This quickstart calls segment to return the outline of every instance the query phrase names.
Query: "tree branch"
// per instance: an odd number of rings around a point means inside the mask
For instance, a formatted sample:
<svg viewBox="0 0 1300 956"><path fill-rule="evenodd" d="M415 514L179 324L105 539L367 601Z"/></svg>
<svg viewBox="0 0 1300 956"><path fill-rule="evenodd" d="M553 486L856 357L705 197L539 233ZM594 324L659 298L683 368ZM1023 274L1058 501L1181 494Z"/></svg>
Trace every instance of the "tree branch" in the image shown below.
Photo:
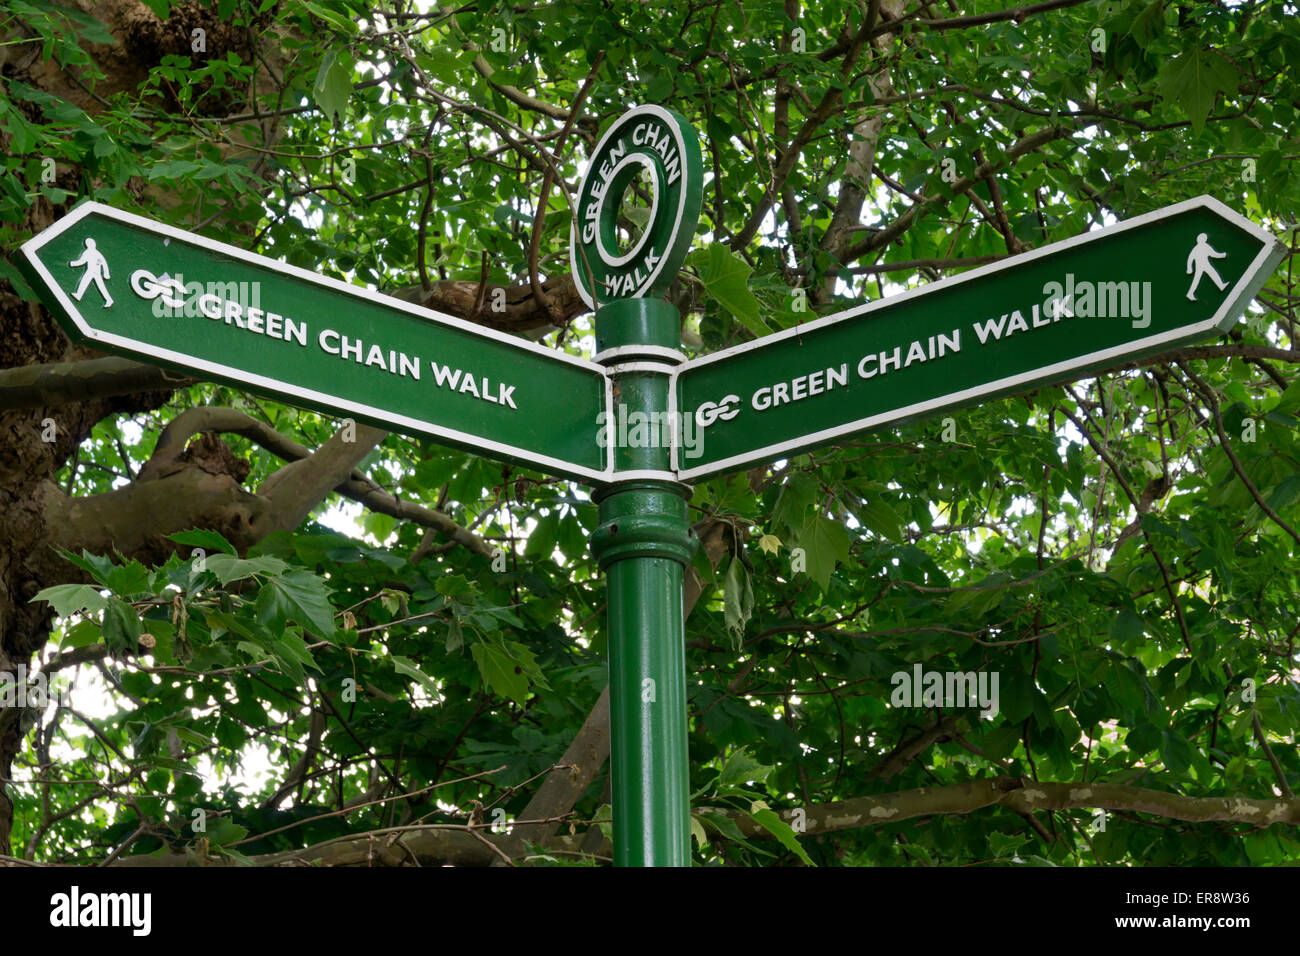
<svg viewBox="0 0 1300 956"><path fill-rule="evenodd" d="M302 755L290 770L279 788L261 804L262 808L275 808L298 788L305 777L320 748L321 739L327 724L327 717L320 709L312 708L308 733Z"/></svg>
<svg viewBox="0 0 1300 956"><path fill-rule="evenodd" d="M271 507L253 527L260 538L277 530L292 531L339 484L351 474L356 464L387 436L387 430L356 423L341 429L307 458L287 464L268 477L258 489L258 494L268 499ZM349 434L354 428L355 433L349 441Z"/></svg>
<svg viewBox="0 0 1300 956"><path fill-rule="evenodd" d="M822 249L840 263L856 231L862 227L862 209L870 186L872 170L875 165L885 116L884 110L862 109L853 128L853 134L847 145L847 161L831 221L820 243ZM881 63L866 79L874 100L893 94L889 63L882 58L893 40L893 33L881 33L870 41L871 48ZM829 270L813 293L814 303L823 303L832 299L837 273ZM873 0L868 12L865 28L873 31L880 13L881 0ZM902 0L885 0L885 12L891 21L902 15Z"/></svg>
<svg viewBox="0 0 1300 956"><path fill-rule="evenodd" d="M143 364L119 357L104 357L77 361L30 365L0 370L0 409L37 408L84 402L98 398L112 397L150 391L171 390L192 384L194 380L160 367Z"/></svg>
<svg viewBox="0 0 1300 956"><path fill-rule="evenodd" d="M730 244L733 250L740 251L754 238L763 219L776 199L781 193L803 150L827 120L841 107L843 100L843 88L832 83L814 110L809 114L789 145L783 151L762 197L739 232L734 236ZM853 33L840 67L841 76L848 80L875 23L868 18L859 29Z"/></svg>
<svg viewBox="0 0 1300 956"><path fill-rule="evenodd" d="M1300 824L1300 798L1256 799L1237 797L1196 797L1117 784L1031 781L1003 777L862 797L805 808L806 834L813 835L886 825L913 818L943 814L966 814L997 805L1021 815L1044 810L1103 810L1147 814L1166 819L1195 823L1222 821L1259 827ZM426 865L440 864L486 866L499 859L496 847L504 846L509 836L488 833L473 835L465 825L399 828L351 835L306 848L251 857L260 866L408 866L412 857ZM116 860L116 866L186 866L193 862L189 855L172 854L160 857L144 855ZM702 810L728 816L747 839L771 839L771 834L748 815L734 811ZM578 853L579 837L555 837L549 852ZM209 859L210 866L238 865L232 861ZM599 855L608 856L609 844L605 840ZM781 813L786 820L794 818L792 809ZM393 849L400 837L403 853Z"/></svg>
<svg viewBox="0 0 1300 956"><path fill-rule="evenodd" d="M290 462L308 459L312 453L309 449L241 411L229 408L205 406L186 410L169 422L158 439L153 455L141 470L138 481L150 481L179 469L178 462L190 437L202 433L238 434ZM336 493L362 504L371 510L402 520L409 520L440 533L475 553L490 557L493 549L479 537L458 524L444 512L398 498L370 480L362 471L353 468L349 477L333 489Z"/></svg>
<svg viewBox="0 0 1300 956"><path fill-rule="evenodd" d="M1242 465L1231 446L1231 442L1224 429L1219 401L1213 390L1184 363L1179 362L1179 366L1195 385L1197 390L1209 405L1212 413L1215 429L1220 441L1220 446L1226 455L1233 469L1260 509L1280 528L1292 537L1296 542L1300 544L1300 534L1283 519L1264 499Z"/></svg>
<svg viewBox="0 0 1300 956"><path fill-rule="evenodd" d="M530 284L516 285L499 285L470 280L433 281L427 295L419 285L394 291L396 297L500 331L532 337L554 327L557 318L566 321L589 310L580 297L571 273L550 276L541 282L545 303L537 302ZM493 294L499 289L504 291L504 311L494 311L489 303L500 298ZM479 297L480 287L484 294Z"/></svg>
<svg viewBox="0 0 1300 956"><path fill-rule="evenodd" d="M544 114L558 120L569 120L571 115L569 111L529 95L512 85L499 83L491 79L496 70L479 54L473 61L473 67L488 83L491 87L507 99L524 109ZM575 116L580 106L580 101L574 105Z"/></svg>
<svg viewBox="0 0 1300 956"><path fill-rule="evenodd" d="M47 481L34 492L50 533L49 544L76 552L84 548L95 554L119 553L147 562L162 563L175 547L165 538L169 534L200 527L217 531L238 547L248 547L258 539L252 523L262 521L269 504L266 499L246 490L230 475L210 473L194 466L151 482L134 482L124 487L96 495L72 498ZM65 566L70 580L77 572L69 565Z"/></svg>
<svg viewBox="0 0 1300 956"><path fill-rule="evenodd" d="M845 253L842 261L852 261L876 249L885 247L909 228L924 208L945 197L934 193L923 197L885 228L849 248ZM1052 141L1068 136L1074 132L1073 128L1062 126L1050 126L1020 139L1007 150L1006 161L1013 161L1021 156L1039 149ZM1005 164L991 162L981 164L970 174L953 183L950 188L954 194L961 193Z"/></svg>
<svg viewBox="0 0 1300 956"><path fill-rule="evenodd" d="M1045 2L983 14L963 16L944 19L918 19L910 21L913 25L922 26L932 30L958 29L1012 20L1018 23L1030 16L1044 12L1080 5L1090 0L1049 0Z"/></svg>

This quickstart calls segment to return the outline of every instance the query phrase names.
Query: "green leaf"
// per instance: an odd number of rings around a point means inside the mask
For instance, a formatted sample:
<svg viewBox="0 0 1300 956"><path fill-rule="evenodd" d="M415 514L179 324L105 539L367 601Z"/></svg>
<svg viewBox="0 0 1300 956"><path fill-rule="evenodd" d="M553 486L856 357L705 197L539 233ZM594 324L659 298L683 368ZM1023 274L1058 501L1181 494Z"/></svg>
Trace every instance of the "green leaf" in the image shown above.
<svg viewBox="0 0 1300 956"><path fill-rule="evenodd" d="M1010 668L1003 672L999 690L999 716L1010 725L1018 723L1030 715L1039 692L1030 674L1017 668ZM1008 754L1020 736L1018 732L1001 741L1008 745Z"/></svg>
<svg viewBox="0 0 1300 956"><path fill-rule="evenodd" d="M278 592L293 611L292 616L298 623L310 626L319 636L328 637L335 633L333 609L328 600L329 589L324 579L307 571L295 570L268 579L266 586Z"/></svg>
<svg viewBox="0 0 1300 956"><path fill-rule="evenodd" d="M1154 0L1134 17L1128 32L1141 47L1146 48L1159 37L1164 27L1164 12L1167 5L1167 0Z"/></svg>
<svg viewBox="0 0 1300 956"><path fill-rule="evenodd" d="M1212 50L1192 49L1178 55L1167 62L1160 72L1159 87L1162 97L1180 104L1190 120L1195 133L1199 135L1212 108L1218 92L1235 89L1238 81L1237 71L1222 55Z"/></svg>
<svg viewBox="0 0 1300 956"><path fill-rule="evenodd" d="M464 639L462 627L458 619L452 618L449 623L445 641L445 649L448 654L456 653L460 651L464 644Z"/></svg>
<svg viewBox="0 0 1300 956"><path fill-rule="evenodd" d="M115 593L124 597L130 597L143 593L150 593L150 573L140 562L133 559L125 564L114 566L107 576L106 585Z"/></svg>
<svg viewBox="0 0 1300 956"><path fill-rule="evenodd" d="M172 541L180 544L202 549L206 554L223 553L234 556L238 554L235 547L220 534L214 531L201 529L188 530L167 536Z"/></svg>
<svg viewBox="0 0 1300 956"><path fill-rule="evenodd" d="M530 681L546 686L533 654L517 642L508 641L497 635L491 635L473 643L471 652L485 683L492 691L521 705L525 702L528 694Z"/></svg>
<svg viewBox="0 0 1300 956"><path fill-rule="evenodd" d="M332 48L323 57L312 91L314 100L328 118L332 120L344 117L352 89L352 76L353 66L346 53ZM316 4L308 4L309 8L315 8ZM320 16L325 16L314 9Z"/></svg>
<svg viewBox="0 0 1300 956"><path fill-rule="evenodd" d="M246 827L235 824L227 817L214 817L208 821L204 835L210 844L217 846L238 842L248 835L249 831Z"/></svg>
<svg viewBox="0 0 1300 956"><path fill-rule="evenodd" d="M708 841L707 833L702 824L694 813L690 818L690 824L692 836L698 848L702 848Z"/></svg>
<svg viewBox="0 0 1300 956"><path fill-rule="evenodd" d="M982 749L989 759L1000 760L1010 756L1021 739L1021 728L1009 720L1000 725L986 735L981 742ZM1032 709L1032 700L1025 698L1022 702L1020 709L1022 715L1027 715ZM1000 699L1000 714L1005 717L1005 696Z"/></svg>
<svg viewBox="0 0 1300 956"><path fill-rule="evenodd" d="M1170 772L1180 776L1185 775L1192 765L1194 758L1192 749L1188 741L1181 735L1171 730L1166 730L1161 733L1160 753L1166 767Z"/></svg>
<svg viewBox="0 0 1300 956"><path fill-rule="evenodd" d="M1145 628L1142 618L1134 611L1128 608L1122 608L1110 625L1110 636L1120 643L1140 638L1144 635Z"/></svg>
<svg viewBox="0 0 1300 956"><path fill-rule="evenodd" d="M358 25L351 19L336 11L326 8L323 4L309 0L303 0L303 6L315 16L325 21L335 28L353 36L358 32Z"/></svg>
<svg viewBox="0 0 1300 956"><path fill-rule="evenodd" d="M435 586L436 591L451 600L463 603L474 595L475 587L464 575L456 574L445 574L437 579Z"/></svg>
<svg viewBox="0 0 1300 956"><path fill-rule="evenodd" d="M847 562L849 557L850 539L847 531L840 522L818 513L812 513L805 521L798 535L799 546L805 549L808 574L824 592L828 589L831 575L837 563Z"/></svg>
<svg viewBox="0 0 1300 956"><path fill-rule="evenodd" d="M905 856L918 861L924 865L929 866L935 865L933 857L929 850L919 843L910 843L900 845Z"/></svg>
<svg viewBox="0 0 1300 956"><path fill-rule="evenodd" d="M104 613L103 626L104 639L110 654L115 656L127 652L133 654L138 651L138 641L141 631L141 627L139 617L131 606L116 598L110 598Z"/></svg>
<svg viewBox="0 0 1300 956"><path fill-rule="evenodd" d="M220 846L216 848L220 854L228 857L240 865L248 867L259 865L249 857L242 853L229 847ZM245 829L236 825L235 830Z"/></svg>
<svg viewBox="0 0 1300 956"><path fill-rule="evenodd" d="M598 807L592 817L592 821L600 821L593 823L594 827L601 833L604 838L612 840L613 836L612 818L613 816L611 804L604 803Z"/></svg>
<svg viewBox="0 0 1300 956"><path fill-rule="evenodd" d="M78 24L77 32L86 40L92 43L108 45L115 45L119 42L106 27L103 23L92 16L73 7L65 7L60 10L62 15Z"/></svg>
<svg viewBox="0 0 1300 956"><path fill-rule="evenodd" d="M305 641L296 629L290 629L280 635L273 645L277 658L281 660L289 660L296 665L300 665L297 669L308 667L319 671L320 669Z"/></svg>
<svg viewBox="0 0 1300 956"><path fill-rule="evenodd" d="M451 86L461 82L464 65L458 58L454 51L434 46L425 52L417 53L415 57L416 64L430 76L442 83Z"/></svg>
<svg viewBox="0 0 1300 956"><path fill-rule="evenodd" d="M1267 502L1275 511L1285 508L1300 495L1300 475L1290 475L1282 480L1271 492Z"/></svg>
<svg viewBox="0 0 1300 956"><path fill-rule="evenodd" d="M989 845L994 854L995 858L1005 858L1015 856L1019 850L1029 842L1029 837L1024 834L1007 834L994 832L989 834Z"/></svg>
<svg viewBox="0 0 1300 956"><path fill-rule="evenodd" d="M144 619L141 622L143 630L155 638L155 646L151 652L156 662L171 664L177 663L175 652L175 641L176 633L173 624L168 620Z"/></svg>
<svg viewBox="0 0 1300 956"><path fill-rule="evenodd" d="M747 623L752 613L754 601L751 579L748 571L738 556L732 558L726 574L724 586L724 614L725 626L732 635L738 649Z"/></svg>
<svg viewBox="0 0 1300 956"><path fill-rule="evenodd" d="M1270 411L1285 412L1295 412L1300 411L1300 378L1296 378L1283 392L1276 403Z"/></svg>
<svg viewBox="0 0 1300 956"><path fill-rule="evenodd" d="M535 526L529 536L524 551L524 556L531 558L550 558L557 544L560 516L558 510L553 509L546 514L538 518Z"/></svg>
<svg viewBox="0 0 1300 956"><path fill-rule="evenodd" d="M8 281L16 292L26 301L34 302L39 301L39 297L27 282L20 272L7 260L0 258L0 277ZM25 151L14 148L15 153Z"/></svg>
<svg viewBox="0 0 1300 956"><path fill-rule="evenodd" d="M365 514L362 520L362 525L365 532L372 535L381 543L387 540L396 524L396 520L393 516L373 511Z"/></svg>
<svg viewBox="0 0 1300 956"><path fill-rule="evenodd" d="M177 180L184 176L192 174L203 168L201 164L189 161L174 160L176 161L163 161L155 164L149 168L146 177L150 181L155 181L161 179L171 181ZM192 532L183 532L184 535Z"/></svg>
<svg viewBox="0 0 1300 956"><path fill-rule="evenodd" d="M285 596L283 590L267 584L259 590L254 605L256 620L272 632L279 632L294 613L294 609Z"/></svg>
<svg viewBox="0 0 1300 956"><path fill-rule="evenodd" d="M696 816L704 824L713 829L729 840L741 846L751 849L757 849L747 841L734 820L725 813L708 808L702 808Z"/></svg>
<svg viewBox="0 0 1300 956"><path fill-rule="evenodd" d="M754 821L765 829L783 845L789 850L797 855L806 866L815 866L798 841L791 827L761 801L756 801L753 805L749 814Z"/></svg>
<svg viewBox="0 0 1300 956"><path fill-rule="evenodd" d="M780 495L772 513L772 522L774 526L782 527L796 535L802 526L808 507L814 503L818 490L816 482L807 475L795 474L782 487Z"/></svg>
<svg viewBox="0 0 1300 956"><path fill-rule="evenodd" d="M757 337L765 335L770 331L759 318L759 302L747 285L752 268L742 259L722 244L714 243L706 249L692 253L687 261L696 268L705 287L705 292Z"/></svg>
<svg viewBox="0 0 1300 956"><path fill-rule="evenodd" d="M281 575L290 567L283 560L267 555L243 559L226 554L214 554L205 558L205 568L214 574L223 586L233 581L260 574L267 575Z"/></svg>
<svg viewBox="0 0 1300 956"><path fill-rule="evenodd" d="M888 540L899 542L903 541L903 521L894 509L886 502L877 497L865 501L854 513L865 527Z"/></svg>
<svg viewBox="0 0 1300 956"><path fill-rule="evenodd" d="M994 572L975 584L957 591L946 602L945 611L949 616L963 610L974 618L985 615L1004 600L1008 590L1002 586L1012 579L1010 575L1000 572Z"/></svg>
<svg viewBox="0 0 1300 956"><path fill-rule="evenodd" d="M413 679L420 684L431 694L438 694L437 684L409 658L399 655L392 655L390 659L396 672Z"/></svg>
<svg viewBox="0 0 1300 956"><path fill-rule="evenodd" d="M257 623L246 618L219 610L207 608L200 608L200 613L211 630L215 631L221 629L240 636L251 639L256 638L260 640L268 634L267 630L263 627L259 627ZM252 653L261 654L261 648L254 647Z"/></svg>
<svg viewBox="0 0 1300 956"><path fill-rule="evenodd" d="M105 598L100 595L98 589L90 585L64 584L43 588L30 601L46 601L50 603L59 617L66 617L84 610L94 613L104 610L107 603Z"/></svg>
<svg viewBox="0 0 1300 956"><path fill-rule="evenodd" d="M1163 736L1160 730L1151 724L1143 722L1139 724L1129 731L1125 739L1125 745L1134 757L1139 757L1148 753L1163 744Z"/></svg>
<svg viewBox="0 0 1300 956"><path fill-rule="evenodd" d="M491 691L522 705L526 699L528 686L527 679L520 673L515 673L515 664L505 652L485 639L471 645L471 652L483 680Z"/></svg>
<svg viewBox="0 0 1300 956"><path fill-rule="evenodd" d="M465 455L439 449L437 454L416 464L413 484L428 491L436 492L452 478L464 471L467 459Z"/></svg>
<svg viewBox="0 0 1300 956"><path fill-rule="evenodd" d="M100 583L107 587L107 580L112 571L113 567L111 560L106 557L93 555L83 549L81 556L77 556L66 550L58 549L58 553L66 560L83 570Z"/></svg>
<svg viewBox="0 0 1300 956"><path fill-rule="evenodd" d="M749 755L747 746L742 746L733 751L724 764L719 774L717 785L719 790L747 785L751 782L761 783L772 773L773 767L761 764Z"/></svg>
<svg viewBox="0 0 1300 956"><path fill-rule="evenodd" d="M64 638L60 646L64 648L72 648L91 645L99 642L103 636L100 624L93 621L83 620L64 631Z"/></svg>
<svg viewBox="0 0 1300 956"><path fill-rule="evenodd" d="M63 189L46 185L41 185L40 192L53 204L58 205L63 203L74 194Z"/></svg>

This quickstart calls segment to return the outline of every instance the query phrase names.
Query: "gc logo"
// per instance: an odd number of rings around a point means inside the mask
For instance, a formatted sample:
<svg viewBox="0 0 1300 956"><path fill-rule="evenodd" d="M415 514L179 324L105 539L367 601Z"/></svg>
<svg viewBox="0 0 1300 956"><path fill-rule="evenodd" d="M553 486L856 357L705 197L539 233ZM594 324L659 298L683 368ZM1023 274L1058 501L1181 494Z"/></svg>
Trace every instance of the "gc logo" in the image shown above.
<svg viewBox="0 0 1300 956"><path fill-rule="evenodd" d="M734 394L725 396L720 402L707 401L698 406L695 416L697 424L702 428L707 428L719 419L726 421L733 419L740 410L738 405L739 397Z"/></svg>
<svg viewBox="0 0 1300 956"><path fill-rule="evenodd" d="M139 296L147 300L161 297L162 303L172 309L183 309L186 305L184 283L165 274L158 278L146 269L138 269L132 275L130 281L133 291Z"/></svg>

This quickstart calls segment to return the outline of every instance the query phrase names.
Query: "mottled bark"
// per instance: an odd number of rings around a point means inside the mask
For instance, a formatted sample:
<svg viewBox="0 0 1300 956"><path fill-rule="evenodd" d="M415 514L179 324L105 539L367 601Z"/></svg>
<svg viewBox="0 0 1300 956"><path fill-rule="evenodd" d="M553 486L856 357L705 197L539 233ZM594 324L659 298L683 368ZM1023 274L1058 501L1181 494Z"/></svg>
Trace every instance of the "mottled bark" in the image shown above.
<svg viewBox="0 0 1300 956"><path fill-rule="evenodd" d="M870 189L886 112L880 109L869 107L856 112L853 132L847 143L847 161L831 222L821 240L820 247L840 263L847 263L846 252L861 226L863 205ZM892 94L894 90L890 77L889 54L894 45L894 33L883 32L872 36L870 43L874 68L867 74L867 82L873 98L878 99ZM824 304L834 297L836 273L830 272L812 292L813 304ZM897 20L903 14L903 0L883 0L876 5L878 18L886 22Z"/></svg>
<svg viewBox="0 0 1300 956"><path fill-rule="evenodd" d="M434 281L426 294L419 285L398 291L397 296L430 309L450 314L497 330L537 339L555 327L556 316L569 320L589 310L579 296L572 275L566 274L550 277L540 285L548 302L538 302L528 285L501 285L464 280ZM555 310L555 317L548 309L547 303Z"/></svg>

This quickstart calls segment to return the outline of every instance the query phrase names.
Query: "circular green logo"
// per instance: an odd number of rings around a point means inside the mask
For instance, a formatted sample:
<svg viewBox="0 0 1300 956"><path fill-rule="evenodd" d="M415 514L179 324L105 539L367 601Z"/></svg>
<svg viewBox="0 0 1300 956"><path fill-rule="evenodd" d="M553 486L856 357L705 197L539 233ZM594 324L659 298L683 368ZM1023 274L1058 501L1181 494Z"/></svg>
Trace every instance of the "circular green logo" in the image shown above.
<svg viewBox="0 0 1300 956"><path fill-rule="evenodd" d="M702 190L702 168L698 135L681 114L663 107L648 104L625 113L606 131L593 152L577 195L577 218L571 230L571 263L578 291L587 305L595 309L602 301L649 296L663 291L674 279L690 247L699 218ZM625 191L640 179L652 192L647 222L630 249L620 251L616 229Z"/></svg>

